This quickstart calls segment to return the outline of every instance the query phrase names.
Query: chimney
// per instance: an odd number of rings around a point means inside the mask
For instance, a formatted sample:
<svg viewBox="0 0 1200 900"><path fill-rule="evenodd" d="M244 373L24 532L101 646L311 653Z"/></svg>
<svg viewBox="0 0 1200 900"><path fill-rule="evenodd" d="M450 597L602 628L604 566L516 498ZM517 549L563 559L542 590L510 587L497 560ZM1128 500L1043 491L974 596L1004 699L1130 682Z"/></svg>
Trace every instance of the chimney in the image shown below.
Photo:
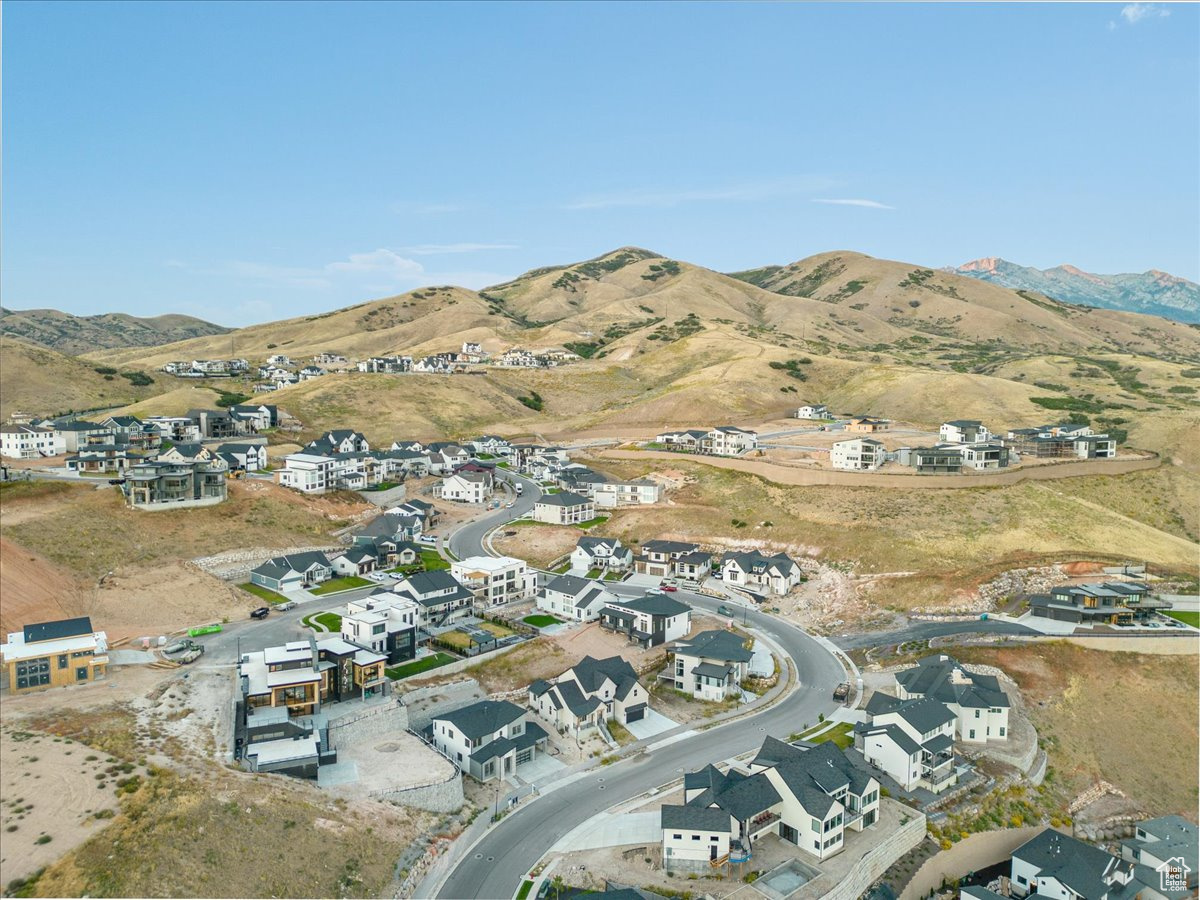
<svg viewBox="0 0 1200 900"><path fill-rule="evenodd" d="M310 635L308 639L311 653L311 662L313 670L317 671L319 667L319 652L317 642L314 635Z"/></svg>

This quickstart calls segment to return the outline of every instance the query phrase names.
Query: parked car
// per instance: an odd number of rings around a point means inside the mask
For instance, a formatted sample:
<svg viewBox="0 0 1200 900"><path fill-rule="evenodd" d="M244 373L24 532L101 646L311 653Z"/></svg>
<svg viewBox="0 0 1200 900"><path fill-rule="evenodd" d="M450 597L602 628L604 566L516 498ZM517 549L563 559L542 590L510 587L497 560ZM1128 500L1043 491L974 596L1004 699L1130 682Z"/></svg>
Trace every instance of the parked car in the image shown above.
<svg viewBox="0 0 1200 900"><path fill-rule="evenodd" d="M292 609L296 607L297 603L293 600L289 600L284 603L278 605L277 609L281 611L287 611Z"/></svg>
<svg viewBox="0 0 1200 900"><path fill-rule="evenodd" d="M253 619L262 619L267 617L270 612L270 606L264 606L256 609L251 612L250 617Z"/></svg>
<svg viewBox="0 0 1200 900"><path fill-rule="evenodd" d="M733 611L728 607L724 605L720 605L717 609L717 614L721 616L729 617L733 617Z"/></svg>
<svg viewBox="0 0 1200 900"><path fill-rule="evenodd" d="M833 693L833 699L836 701L845 701L849 694L850 686L849 682L841 682L835 689Z"/></svg>
<svg viewBox="0 0 1200 900"><path fill-rule="evenodd" d="M673 584L663 584L661 587L661 591L666 592L674 592L678 591L678 587Z"/></svg>

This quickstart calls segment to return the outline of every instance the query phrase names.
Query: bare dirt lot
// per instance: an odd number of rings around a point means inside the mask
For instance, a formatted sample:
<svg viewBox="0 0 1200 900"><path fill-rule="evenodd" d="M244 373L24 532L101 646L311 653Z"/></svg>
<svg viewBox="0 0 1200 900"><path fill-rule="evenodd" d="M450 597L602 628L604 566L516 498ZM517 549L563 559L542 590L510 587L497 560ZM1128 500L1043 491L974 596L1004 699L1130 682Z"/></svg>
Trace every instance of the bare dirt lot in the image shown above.
<svg viewBox="0 0 1200 900"><path fill-rule="evenodd" d="M540 525L516 525L500 529L492 542L497 552L527 560L530 564L544 567L572 551L579 540L586 532L570 526ZM506 534L512 532L511 537Z"/></svg>
<svg viewBox="0 0 1200 900"><path fill-rule="evenodd" d="M1196 699L1200 685L1200 656L1161 656L1091 650L1065 642L1048 642L1013 648L961 648L955 653L964 660L998 666L1017 681L1030 714L1059 777L1078 792L1103 779L1123 790L1138 810L1152 816L1173 813L1194 816L1198 795L1198 761L1195 736L1200 727Z"/></svg>

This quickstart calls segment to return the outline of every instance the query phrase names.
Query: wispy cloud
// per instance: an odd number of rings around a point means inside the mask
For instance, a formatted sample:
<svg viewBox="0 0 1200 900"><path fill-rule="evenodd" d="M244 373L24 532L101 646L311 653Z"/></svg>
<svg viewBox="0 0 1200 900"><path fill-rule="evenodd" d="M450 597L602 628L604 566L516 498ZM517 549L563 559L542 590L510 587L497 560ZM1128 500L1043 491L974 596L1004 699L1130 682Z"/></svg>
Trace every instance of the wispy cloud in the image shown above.
<svg viewBox="0 0 1200 900"><path fill-rule="evenodd" d="M825 198L813 199L814 203L857 207L874 209L889 210L894 210L895 207L876 201L868 199L850 198L837 198L833 199Z"/></svg>
<svg viewBox="0 0 1200 900"><path fill-rule="evenodd" d="M323 270L332 274L369 275L376 277L383 276L401 280L422 274L425 270L420 263L402 256L390 250L383 248L364 253L351 254L348 260L328 263Z"/></svg>
<svg viewBox="0 0 1200 900"><path fill-rule="evenodd" d="M1170 16L1170 10L1158 4L1136 2L1122 7L1120 14L1121 18L1129 25L1134 25L1148 18L1164 18ZM1113 23L1110 23L1110 31Z"/></svg>
<svg viewBox="0 0 1200 900"><path fill-rule="evenodd" d="M802 176L768 182L699 189L667 190L641 189L582 197L565 205L568 210L590 210L614 208L669 208L689 203L706 202L743 202L826 189L835 185L832 180L823 176Z"/></svg>
<svg viewBox="0 0 1200 900"><path fill-rule="evenodd" d="M426 244L404 247L400 248L402 252L420 256L427 255L436 255L459 254L495 250L513 250L520 249L519 245L507 243L456 243L452 244Z"/></svg>

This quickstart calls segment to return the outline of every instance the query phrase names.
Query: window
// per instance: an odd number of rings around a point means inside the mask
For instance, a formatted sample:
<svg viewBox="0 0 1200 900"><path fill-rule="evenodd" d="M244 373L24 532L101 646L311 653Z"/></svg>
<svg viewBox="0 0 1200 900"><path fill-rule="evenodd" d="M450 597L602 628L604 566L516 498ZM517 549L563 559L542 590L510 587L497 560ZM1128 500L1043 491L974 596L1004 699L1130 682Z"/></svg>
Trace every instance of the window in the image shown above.
<svg viewBox="0 0 1200 900"><path fill-rule="evenodd" d="M58 656L58 669L64 669L68 667L68 654L62 654Z"/></svg>
<svg viewBox="0 0 1200 900"><path fill-rule="evenodd" d="M675 840L678 840L682 839L682 834L680 833L676 833L672 835Z"/></svg>
<svg viewBox="0 0 1200 900"><path fill-rule="evenodd" d="M820 821L816 819L811 819L812 830L819 833L821 830L821 825Z"/></svg>
<svg viewBox="0 0 1200 900"><path fill-rule="evenodd" d="M1018 875L1016 879L1018 883L1022 885L1026 885L1027 881L1026 877L1022 875Z"/></svg>
<svg viewBox="0 0 1200 900"><path fill-rule="evenodd" d="M696 834L691 836L692 841L699 841L700 839L700 835Z"/></svg>
<svg viewBox="0 0 1200 900"><path fill-rule="evenodd" d="M969 738L974 740L975 736L975 729L970 729L969 734Z"/></svg>
<svg viewBox="0 0 1200 900"><path fill-rule="evenodd" d="M1005 737L1006 731L1005 727L1001 726L999 729L999 736L1001 737Z"/></svg>
<svg viewBox="0 0 1200 900"><path fill-rule="evenodd" d="M76 681L86 681L88 678L88 668L85 666L76 667Z"/></svg>
<svg viewBox="0 0 1200 900"><path fill-rule="evenodd" d="M819 850L821 849L821 844L819 840L814 840L814 849Z"/></svg>
<svg viewBox="0 0 1200 900"><path fill-rule="evenodd" d="M980 711L981 710L977 709L973 712L975 713L975 718L980 718Z"/></svg>

